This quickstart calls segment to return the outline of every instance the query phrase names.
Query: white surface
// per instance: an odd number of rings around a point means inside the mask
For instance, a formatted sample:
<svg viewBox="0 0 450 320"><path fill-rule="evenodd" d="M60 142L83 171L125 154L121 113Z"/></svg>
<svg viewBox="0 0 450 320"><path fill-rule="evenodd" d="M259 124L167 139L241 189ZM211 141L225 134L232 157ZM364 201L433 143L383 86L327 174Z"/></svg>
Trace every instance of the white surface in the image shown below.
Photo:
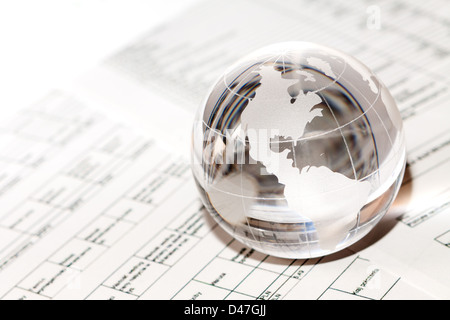
<svg viewBox="0 0 450 320"><path fill-rule="evenodd" d="M4 112L23 107L38 99L51 88L60 87L62 83L69 81L82 74L135 37L174 15L193 3L196 0L62 0L19 0L15 1L0 1L0 110Z"/></svg>

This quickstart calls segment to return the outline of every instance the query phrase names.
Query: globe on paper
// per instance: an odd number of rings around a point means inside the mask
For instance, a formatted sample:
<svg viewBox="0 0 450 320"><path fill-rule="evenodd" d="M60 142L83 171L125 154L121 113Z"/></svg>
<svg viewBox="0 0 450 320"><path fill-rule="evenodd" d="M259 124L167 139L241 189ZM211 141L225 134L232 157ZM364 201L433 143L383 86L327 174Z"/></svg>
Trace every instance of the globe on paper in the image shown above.
<svg viewBox="0 0 450 320"><path fill-rule="evenodd" d="M356 59L339 51L312 43L293 42L277 44L263 48L245 57L229 68L217 81L197 113L192 140L192 169L204 205L221 227L238 240L259 251L275 256L289 258L310 258L330 254L351 245L369 232L384 215L392 203L400 186L405 166L405 147L401 117L394 100L387 89L369 69Z"/></svg>

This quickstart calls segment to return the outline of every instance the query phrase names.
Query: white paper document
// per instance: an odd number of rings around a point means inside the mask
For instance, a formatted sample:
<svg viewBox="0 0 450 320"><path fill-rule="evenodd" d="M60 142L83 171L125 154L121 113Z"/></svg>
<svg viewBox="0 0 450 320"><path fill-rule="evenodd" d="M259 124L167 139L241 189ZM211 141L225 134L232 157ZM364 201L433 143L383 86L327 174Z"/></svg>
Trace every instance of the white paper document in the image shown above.
<svg viewBox="0 0 450 320"><path fill-rule="evenodd" d="M445 0L435 0L424 3L403 0L381 1L232 0L228 1L201 1L173 20L149 31L70 86L55 89L33 105L0 123L0 295L3 299L374 299L450 299L450 109L448 105L450 98L450 6ZM205 211L199 199L190 168L190 131L195 111L221 73L238 58L264 45L276 42L297 40L317 42L350 53L370 67L388 87L396 100L404 120L408 153L406 174L399 195L391 209L371 233L354 245L333 255L305 260L291 260L275 258L247 248L224 232Z"/></svg>

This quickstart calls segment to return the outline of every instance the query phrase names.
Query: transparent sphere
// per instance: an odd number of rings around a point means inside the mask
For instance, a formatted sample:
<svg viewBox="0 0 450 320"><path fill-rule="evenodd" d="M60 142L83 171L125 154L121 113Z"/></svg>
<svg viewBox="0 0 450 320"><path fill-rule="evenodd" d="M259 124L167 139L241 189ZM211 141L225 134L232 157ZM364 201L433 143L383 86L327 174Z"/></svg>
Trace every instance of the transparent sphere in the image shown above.
<svg viewBox="0 0 450 320"><path fill-rule="evenodd" d="M197 114L192 136L192 169L204 205L221 227L238 240L259 251L275 256L289 258L308 258L326 255L342 249L359 240L371 230L383 216L395 198L402 180L405 166L405 145L401 118L394 100L383 83L364 65L354 58L339 51L312 43L288 42L263 48L243 58L226 71L212 88Z"/></svg>

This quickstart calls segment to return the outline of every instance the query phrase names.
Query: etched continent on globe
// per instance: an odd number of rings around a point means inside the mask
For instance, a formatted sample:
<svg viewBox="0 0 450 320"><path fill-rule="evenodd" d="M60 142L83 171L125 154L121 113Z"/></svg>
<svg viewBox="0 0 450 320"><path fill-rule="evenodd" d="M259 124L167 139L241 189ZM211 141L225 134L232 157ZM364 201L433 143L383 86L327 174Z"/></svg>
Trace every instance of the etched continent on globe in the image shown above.
<svg viewBox="0 0 450 320"><path fill-rule="evenodd" d="M247 105L241 116L241 128L246 132L250 149L249 154L253 159L262 163L269 174L275 175L280 183L284 185L284 195L290 208L301 215L301 218L308 219L314 222L322 249L333 250L346 236L348 232L357 222L360 209L366 204L370 189L370 183L358 181L356 174L353 180L340 173L335 172L324 166L306 166L302 168L295 167L295 157L288 157L299 140L308 138L303 136L307 125L318 117L322 117L322 99L318 93L311 91L305 92L301 91L294 99L288 92L288 88L297 83L299 79L288 79L282 78L282 73L276 70L271 66L262 66L259 71L261 77L260 85L256 90L256 95ZM318 58L312 58L307 61L326 74L335 77L329 64ZM276 142L279 137L292 142L292 149L286 149L278 151ZM305 77L304 81L315 81L313 74L303 70L297 70L298 77Z"/></svg>

